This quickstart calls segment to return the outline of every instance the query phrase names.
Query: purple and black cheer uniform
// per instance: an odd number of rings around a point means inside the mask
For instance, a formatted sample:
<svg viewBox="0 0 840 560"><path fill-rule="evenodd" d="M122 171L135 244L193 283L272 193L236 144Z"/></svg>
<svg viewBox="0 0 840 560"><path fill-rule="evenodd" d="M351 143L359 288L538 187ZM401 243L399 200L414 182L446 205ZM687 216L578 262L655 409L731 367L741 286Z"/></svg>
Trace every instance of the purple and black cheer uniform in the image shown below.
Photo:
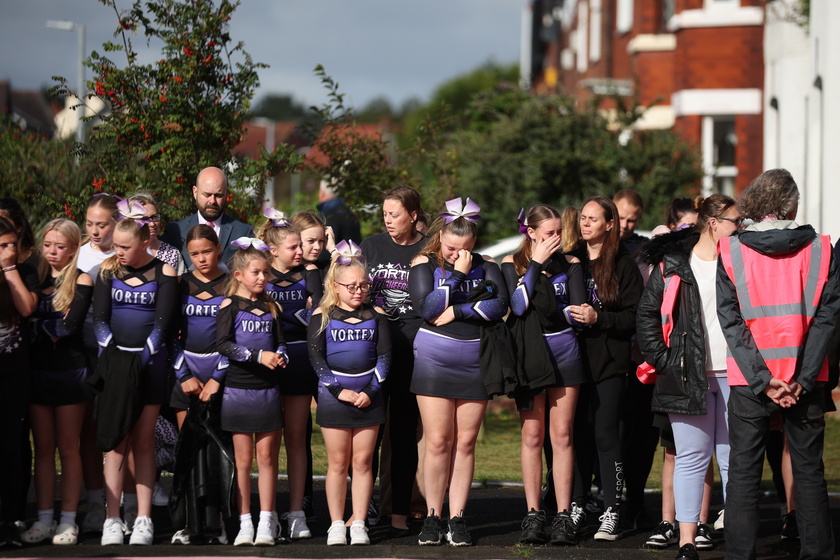
<svg viewBox="0 0 840 560"><path fill-rule="evenodd" d="M282 395L314 395L317 390L317 378L309 361L306 343L309 318L313 310L319 305L323 289L320 273L317 269L308 269L302 264L285 273L271 267L271 275L265 287L266 291L282 308L281 316L283 335L289 357L288 364L279 380L280 391ZM311 298L312 305L307 309L307 301Z"/></svg>
<svg viewBox="0 0 840 560"><path fill-rule="evenodd" d="M500 320L505 316L508 306L507 289L500 270L496 264L485 260L480 254L472 253L472 269L466 275L454 269L450 263L446 263L443 269L432 260L413 266L409 277L411 300L425 322L418 332L414 342L415 361L411 389L414 394L456 399L483 400L488 399L479 365L480 325L484 322ZM468 303L470 290L485 280L493 281L498 289L498 297ZM435 326L429 323L451 305L454 309L455 320L443 326Z"/></svg>
<svg viewBox="0 0 840 560"><path fill-rule="evenodd" d="M217 351L230 362L224 377L225 382L221 412L221 426L223 430L241 433L256 433L278 430L284 426L278 381L286 372L282 367L272 370L259 363L260 351L270 351L283 355L288 363L283 336L278 319L274 318L267 304L263 301L246 299L235 295L230 297L231 303L219 310L217 317Z"/></svg>
<svg viewBox="0 0 840 560"><path fill-rule="evenodd" d="M309 357L318 377L318 404L316 418L318 424L325 427L351 428L375 426L385 422L385 411L381 385L387 376L390 366L391 354L390 329L386 317L377 312L368 304L363 304L359 309L351 311L336 307L331 313L325 329L321 330L321 316L316 314L308 329ZM338 400L338 396L343 389L366 393L372 402L367 408L357 408L352 404Z"/></svg>
<svg viewBox="0 0 840 560"><path fill-rule="evenodd" d="M74 298L66 315L53 309L55 294L54 278L47 277L37 291L38 301L36 309L29 321L33 339L31 346L32 404L58 406L80 403L90 400L93 396L86 382L91 372L84 347L82 332L85 318L93 296L93 286L76 284Z"/></svg>
<svg viewBox="0 0 840 560"><path fill-rule="evenodd" d="M540 274L545 273L553 289L558 313L552 315L558 318L553 325L542 326L544 340L553 364L556 376L556 386L572 386L581 384L587 380L586 372L576 334L571 324L564 310L571 305L581 305L586 301L586 294L582 265L578 263L569 263L563 254L554 254L544 265L532 260L523 276L518 278L514 263L503 263L502 269L508 288L511 293L511 311L518 316L522 316L534 303L534 296Z"/></svg>
<svg viewBox="0 0 840 560"><path fill-rule="evenodd" d="M165 403L169 394L169 378L167 365L166 334L177 303L177 277L165 275L163 271L164 263L154 257L149 263L139 268L121 267L125 271L106 279L98 273L94 289L93 315L95 335L101 350L114 343L121 350L139 353L146 376L141 403L149 405L157 405Z"/></svg>
<svg viewBox="0 0 840 560"><path fill-rule="evenodd" d="M192 271L182 277L179 285L180 289L181 307L180 335L173 344L173 367L176 378L170 399L170 405L174 408L183 410L188 409L191 398L182 391L181 384L191 378L197 378L203 385L212 378L222 383L228 361L216 351L216 320L221 302L225 299L224 293L228 275L224 274L206 283L197 278Z"/></svg>

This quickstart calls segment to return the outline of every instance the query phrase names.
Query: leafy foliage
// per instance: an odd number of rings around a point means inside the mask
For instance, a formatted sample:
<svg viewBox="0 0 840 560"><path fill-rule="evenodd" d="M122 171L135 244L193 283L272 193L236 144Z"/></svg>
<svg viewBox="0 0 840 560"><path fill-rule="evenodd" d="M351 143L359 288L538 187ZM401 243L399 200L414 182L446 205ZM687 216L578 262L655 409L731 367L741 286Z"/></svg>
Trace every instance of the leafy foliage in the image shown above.
<svg viewBox="0 0 840 560"><path fill-rule="evenodd" d="M241 42L234 44L229 33L229 21L239 2L202 0L135 0L129 9L120 11L115 0L99 0L114 11L118 24L114 34L115 42L105 42L102 53L94 51L86 63L96 76L89 84L95 95L105 100L111 111L91 132L89 142L81 151L82 160L96 165L96 176L82 198L100 191L128 194L136 189L151 191L162 202L160 210L167 218L181 218L185 208L193 208L191 187L200 168L213 165L224 168L230 180L228 212L240 219L247 220L262 201L266 179L277 171L297 169L299 162L292 146L280 145L270 153L263 151L257 159L234 158L230 153L240 141L253 94L259 83L257 71L267 66L252 61ZM160 46L161 58L152 64L140 64L140 53L132 42L139 33L145 38L147 47ZM57 77L65 93L68 87L65 80ZM121 65L109 57L123 56Z"/></svg>

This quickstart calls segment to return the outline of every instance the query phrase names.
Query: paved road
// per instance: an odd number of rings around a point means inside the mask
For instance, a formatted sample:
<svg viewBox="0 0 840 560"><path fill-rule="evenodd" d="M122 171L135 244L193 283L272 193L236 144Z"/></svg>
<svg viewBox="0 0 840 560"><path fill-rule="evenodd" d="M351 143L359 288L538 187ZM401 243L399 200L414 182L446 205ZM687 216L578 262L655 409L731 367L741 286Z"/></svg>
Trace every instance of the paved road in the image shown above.
<svg viewBox="0 0 840 560"><path fill-rule="evenodd" d="M324 541L328 524L323 483L316 483L315 505L318 519L310 524L315 538L288 544L265 548L221 546L177 546L168 544L173 531L166 508L156 507L153 514L156 530L155 545L148 547L100 547L98 535L85 535L77 547L59 547L51 545L27 546L21 549L3 548L0 556L15 557L186 556L205 556L309 558L403 558L426 559L504 559L517 560L559 558L581 559L592 558L607 560L649 560L672 559L677 551L673 546L663 551L645 550L642 546L648 535L648 531L628 531L621 540L611 543L593 541L590 534L574 547L554 547L550 546L520 547L515 546L519 533L519 527L525 506L521 488L493 487L474 488L470 500L466 519L476 545L470 548L422 547L416 545L416 535L420 529L420 522L412 524L412 536L402 538L389 538L387 526L381 525L370 530L372 545L368 547L327 547ZM779 536L779 510L775 498L767 497L762 500L761 515L761 536L758 546L758 558L798 559L799 547L797 541L782 541ZM719 534L715 550L701 552L702 560L724 558L725 546ZM835 534L840 536L840 498L831 498ZM652 516L659 516L659 494L649 494L647 498ZM280 481L278 507L282 511L287 505L286 482ZM597 524L597 515L590 515L590 524ZM34 517L34 499L30 505ZM840 545L836 551L840 557Z"/></svg>

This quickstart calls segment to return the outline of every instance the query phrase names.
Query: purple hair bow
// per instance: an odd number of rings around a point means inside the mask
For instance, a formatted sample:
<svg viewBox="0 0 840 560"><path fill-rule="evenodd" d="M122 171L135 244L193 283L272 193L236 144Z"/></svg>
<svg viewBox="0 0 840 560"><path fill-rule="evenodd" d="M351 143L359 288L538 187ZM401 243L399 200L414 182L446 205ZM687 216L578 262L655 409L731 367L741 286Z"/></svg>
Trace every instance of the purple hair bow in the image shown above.
<svg viewBox="0 0 840 560"><path fill-rule="evenodd" d="M264 242L258 238L254 238L243 236L231 242L230 244L240 249L246 250L250 247L260 251L269 251L270 247Z"/></svg>
<svg viewBox="0 0 840 560"><path fill-rule="evenodd" d="M336 245L335 249L339 255L336 259L336 263L346 266L350 264L352 258L358 258L362 257L362 252L360 247L351 240L343 240Z"/></svg>
<svg viewBox="0 0 840 560"><path fill-rule="evenodd" d="M528 233L529 226L527 222L527 215L522 207L517 218L517 222L519 226L519 232L525 235L526 238L530 240L530 237Z"/></svg>
<svg viewBox="0 0 840 560"><path fill-rule="evenodd" d="M271 221L273 226L278 227L284 227L288 226L290 222L284 212L278 210L273 208L267 208L264 212L264 216Z"/></svg>
<svg viewBox="0 0 840 560"><path fill-rule="evenodd" d="M473 223L482 218L479 216L480 207L467 196L466 203L462 205L461 196L445 202L446 211L439 216L445 218L445 223L447 224L458 218L463 218Z"/></svg>
<svg viewBox="0 0 840 560"><path fill-rule="evenodd" d="M147 225L152 223L152 219L145 216L146 210L145 206L139 202L129 202L129 199L120 199L116 204L118 214L117 221L120 221L126 219L133 219L139 226Z"/></svg>

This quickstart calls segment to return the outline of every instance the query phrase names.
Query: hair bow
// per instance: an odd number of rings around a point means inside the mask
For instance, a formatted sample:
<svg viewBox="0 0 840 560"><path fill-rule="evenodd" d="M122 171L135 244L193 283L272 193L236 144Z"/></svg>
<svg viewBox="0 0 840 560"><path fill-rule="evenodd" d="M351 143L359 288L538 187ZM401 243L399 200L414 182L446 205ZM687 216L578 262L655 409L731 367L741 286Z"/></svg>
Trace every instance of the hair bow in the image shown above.
<svg viewBox="0 0 840 560"><path fill-rule="evenodd" d="M454 220L459 218L463 218L473 223L482 218L479 216L480 207L467 196L466 203L462 205L461 196L445 202L447 212L442 213L438 216L445 218L445 223L448 224Z"/></svg>
<svg viewBox="0 0 840 560"><path fill-rule="evenodd" d="M267 208L264 212L264 216L271 221L273 226L278 227L287 227L290 223L287 217L284 212L278 210L273 208Z"/></svg>
<svg viewBox="0 0 840 560"><path fill-rule="evenodd" d="M529 226L527 222L527 215L522 207L517 218L517 222L519 226L519 232L525 235L526 238L530 240L530 237L528 233Z"/></svg>
<svg viewBox="0 0 840 560"><path fill-rule="evenodd" d="M336 259L336 263L346 266L350 264L352 258L362 258L362 253L361 248L351 240L343 240L336 245L335 249L339 255Z"/></svg>
<svg viewBox="0 0 840 560"><path fill-rule="evenodd" d="M117 221L120 221L126 219L132 219L140 226L151 224L153 219L145 216L146 210L145 206L139 202L129 202L129 199L120 199L116 204L118 214Z"/></svg>
<svg viewBox="0 0 840 560"><path fill-rule="evenodd" d="M253 238L244 236L235 240L230 243L231 245L243 250L247 250L250 246L259 251L269 251L270 247L264 242L257 238Z"/></svg>

